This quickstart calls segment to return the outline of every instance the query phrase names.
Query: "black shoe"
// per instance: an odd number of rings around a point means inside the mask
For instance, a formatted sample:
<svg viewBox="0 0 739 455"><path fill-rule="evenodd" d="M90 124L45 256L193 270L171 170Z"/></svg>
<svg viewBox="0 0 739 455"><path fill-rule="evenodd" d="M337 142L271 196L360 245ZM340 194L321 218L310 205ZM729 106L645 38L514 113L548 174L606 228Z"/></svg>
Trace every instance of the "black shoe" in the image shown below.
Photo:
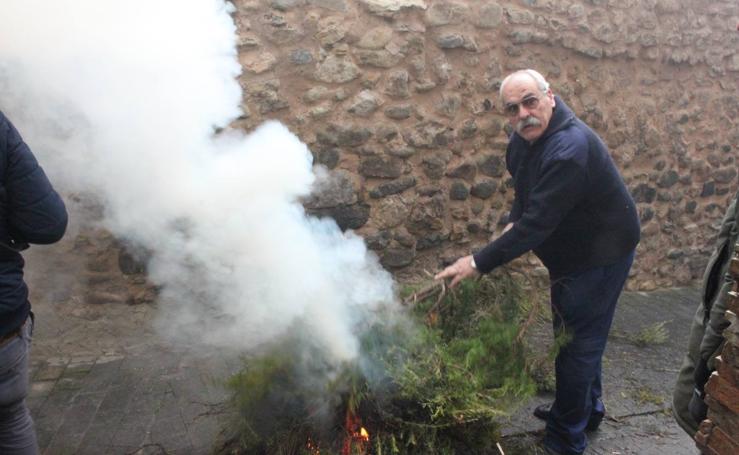
<svg viewBox="0 0 739 455"><path fill-rule="evenodd" d="M546 421L549 419L551 404L543 404L538 406L537 406L533 412L533 415L538 418L542 420Z"/></svg>
<svg viewBox="0 0 739 455"><path fill-rule="evenodd" d="M550 404L543 404L538 406L537 406L533 412L534 416L542 420L546 421L549 419L551 406ZM585 431L590 432L597 430L605 414L592 414L585 428Z"/></svg>
<svg viewBox="0 0 739 455"><path fill-rule="evenodd" d="M596 431L599 427L603 418L604 418L604 414L603 414L597 413L599 414L591 414L591 415L585 429L586 432L592 432Z"/></svg>

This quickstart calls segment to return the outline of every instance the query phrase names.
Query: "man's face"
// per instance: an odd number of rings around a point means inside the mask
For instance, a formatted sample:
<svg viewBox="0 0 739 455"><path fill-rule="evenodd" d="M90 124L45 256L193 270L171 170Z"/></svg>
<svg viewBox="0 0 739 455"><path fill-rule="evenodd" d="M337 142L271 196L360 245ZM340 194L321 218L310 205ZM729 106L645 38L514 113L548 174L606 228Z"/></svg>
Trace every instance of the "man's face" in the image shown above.
<svg viewBox="0 0 739 455"><path fill-rule="evenodd" d="M518 74L506 83L503 92L504 111L508 117L510 123L518 134L527 141L532 142L539 138L546 129L552 116L555 101L551 89L544 93L540 91L535 80L527 74Z"/></svg>

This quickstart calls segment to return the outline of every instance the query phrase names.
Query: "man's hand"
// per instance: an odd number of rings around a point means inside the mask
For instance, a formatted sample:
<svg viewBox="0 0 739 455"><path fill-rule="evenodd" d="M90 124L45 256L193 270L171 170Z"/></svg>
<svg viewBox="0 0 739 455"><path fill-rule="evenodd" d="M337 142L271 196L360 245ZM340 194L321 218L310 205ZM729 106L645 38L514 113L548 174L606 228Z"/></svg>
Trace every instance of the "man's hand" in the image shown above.
<svg viewBox="0 0 739 455"><path fill-rule="evenodd" d="M453 264L447 267L442 271L435 275L434 279L438 280L448 278L453 278L450 284L450 288L453 288L462 280L469 277L478 275L479 273L476 269L472 267L472 254L459 259Z"/></svg>

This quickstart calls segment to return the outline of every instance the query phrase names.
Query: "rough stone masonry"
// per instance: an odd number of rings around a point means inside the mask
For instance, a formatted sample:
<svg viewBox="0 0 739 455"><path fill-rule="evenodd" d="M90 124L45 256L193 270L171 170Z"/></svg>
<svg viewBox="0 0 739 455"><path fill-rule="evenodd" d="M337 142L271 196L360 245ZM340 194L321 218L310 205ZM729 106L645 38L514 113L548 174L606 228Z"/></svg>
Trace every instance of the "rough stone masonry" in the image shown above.
<svg viewBox="0 0 739 455"><path fill-rule="evenodd" d="M316 162L329 168L334 182L306 204L311 213L334 217L343 229L355 229L379 255L383 264L401 278L438 268L442 261L485 244L504 224L513 191L503 162L509 130L497 107L497 91L502 77L512 69L536 67L551 81L554 89L605 139L637 202L644 233L629 287L644 290L688 284L700 276L715 229L738 180L736 157L739 146L739 37L734 30L739 14L734 0L599 0L443 1L421 0L235 0L239 38L239 57L243 67L244 115L234 126L249 130L267 119L279 119L311 147ZM534 257L524 257L513 266L544 273Z"/></svg>

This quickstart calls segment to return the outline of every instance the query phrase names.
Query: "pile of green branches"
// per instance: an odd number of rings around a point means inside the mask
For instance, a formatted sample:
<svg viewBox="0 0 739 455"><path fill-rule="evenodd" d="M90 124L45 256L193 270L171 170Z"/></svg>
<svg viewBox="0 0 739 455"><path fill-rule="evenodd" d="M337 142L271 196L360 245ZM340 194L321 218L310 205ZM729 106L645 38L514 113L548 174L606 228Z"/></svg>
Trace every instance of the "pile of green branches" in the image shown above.
<svg viewBox="0 0 739 455"><path fill-rule="evenodd" d="M259 354L245 359L244 369L228 380L236 417L232 426L233 436L227 446L230 453L298 455L326 455L346 453L346 446L340 447L346 436L346 412L358 415L370 434L370 441L362 450L352 447L354 453L383 454L445 454L484 453L494 448L498 438L499 420L525 398L536 392L536 386L529 372L525 348L522 341L522 308L527 308L526 292L508 276L500 274L493 277L463 283L453 292L437 293L410 305L404 320L375 313L364 326L358 327L361 354L355 362L332 366L323 350L312 345L311 339L296 328L289 336L264 348Z"/></svg>

